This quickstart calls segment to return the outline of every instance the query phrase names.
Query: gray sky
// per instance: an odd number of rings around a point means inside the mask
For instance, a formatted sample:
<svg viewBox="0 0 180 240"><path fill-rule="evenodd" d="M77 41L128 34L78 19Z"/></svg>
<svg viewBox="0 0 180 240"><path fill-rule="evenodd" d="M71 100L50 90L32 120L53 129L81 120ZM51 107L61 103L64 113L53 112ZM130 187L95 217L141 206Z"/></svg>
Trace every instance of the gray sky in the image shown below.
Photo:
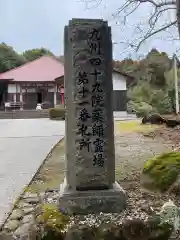
<svg viewBox="0 0 180 240"><path fill-rule="evenodd" d="M136 13L130 17L126 26L118 25L115 22L121 22L121 19L113 20L111 14L115 12L122 0L104 0L102 4L95 8L86 9L82 0L0 0L0 42L4 42L13 47L19 52L29 49L43 47L47 48L57 55L63 54L63 35L64 27L72 17L81 18L104 18L105 20L109 20L109 23L112 27L112 35L113 41L118 42L116 43L127 41L126 39L131 40L134 35L134 31L133 26L140 21L147 22L147 15L150 11L149 6L145 5ZM138 54L146 54L153 47L155 47L161 51L165 51L171 54L178 48L180 47L178 42L173 43L167 39L166 34L164 35L160 35L152 40L143 45ZM129 56L130 52L134 58L137 55L128 49L127 44L114 44L114 59L121 59ZM173 18L173 14L166 16ZM175 36L176 34L176 29L173 29Z"/></svg>

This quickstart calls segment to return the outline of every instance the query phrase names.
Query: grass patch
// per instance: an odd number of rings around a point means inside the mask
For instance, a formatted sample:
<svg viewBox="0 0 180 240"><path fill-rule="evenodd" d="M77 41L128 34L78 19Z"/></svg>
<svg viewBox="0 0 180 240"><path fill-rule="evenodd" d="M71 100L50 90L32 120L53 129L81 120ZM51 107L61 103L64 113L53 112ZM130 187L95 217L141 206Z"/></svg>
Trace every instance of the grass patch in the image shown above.
<svg viewBox="0 0 180 240"><path fill-rule="evenodd" d="M148 133L154 131L155 129L159 127L160 126L148 124L144 125L142 125L140 120L129 120L127 121L116 121L115 126L117 130L125 133L135 132L142 133Z"/></svg>
<svg viewBox="0 0 180 240"><path fill-rule="evenodd" d="M29 192L34 193L38 191L39 192L43 192L47 189L54 189L59 188L60 183L62 183L64 178L65 163L64 158L65 147L64 140L61 140L55 147L52 152L47 158L37 174L35 176L32 182L25 190L25 192Z"/></svg>

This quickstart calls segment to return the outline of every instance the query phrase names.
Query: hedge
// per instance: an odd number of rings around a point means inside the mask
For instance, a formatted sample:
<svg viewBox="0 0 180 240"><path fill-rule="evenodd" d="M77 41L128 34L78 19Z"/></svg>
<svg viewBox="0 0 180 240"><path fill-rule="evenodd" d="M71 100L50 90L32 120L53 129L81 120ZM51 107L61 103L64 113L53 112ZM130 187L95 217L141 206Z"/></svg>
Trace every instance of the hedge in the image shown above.
<svg viewBox="0 0 180 240"><path fill-rule="evenodd" d="M57 119L61 119L64 120L65 118L65 108L51 108L49 111L49 118L53 120L54 119L59 120Z"/></svg>

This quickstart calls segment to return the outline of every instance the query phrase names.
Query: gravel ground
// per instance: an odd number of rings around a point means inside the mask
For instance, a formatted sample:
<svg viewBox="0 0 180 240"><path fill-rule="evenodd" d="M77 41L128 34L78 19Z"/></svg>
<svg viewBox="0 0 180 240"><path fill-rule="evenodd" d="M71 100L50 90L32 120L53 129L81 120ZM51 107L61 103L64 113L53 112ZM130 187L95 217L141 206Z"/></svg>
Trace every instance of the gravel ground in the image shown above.
<svg viewBox="0 0 180 240"><path fill-rule="evenodd" d="M117 133L115 137L116 167L116 179L121 182L122 181L129 181L138 180L139 176L139 174L141 171L143 167L144 162L149 158L166 151L172 150L172 144L168 143L167 145L161 138L156 138L154 139L150 137L146 137L142 134L134 132L132 133Z"/></svg>
<svg viewBox="0 0 180 240"><path fill-rule="evenodd" d="M117 133L115 137L116 165L116 179L126 191L128 196L128 207L126 211L119 215L115 214L113 215L116 221L121 221L125 218L138 218L145 219L151 214L155 211L159 211L163 204L171 198L173 200L180 206L180 200L172 195L170 196L167 194L162 195L158 193L152 193L145 191L140 188L140 174L142 170L144 162L149 158L157 154L168 151L172 150L172 145L174 144L168 142L166 145L165 141L161 138L156 138L146 137L139 133L120 133L116 131ZM59 194L56 190L54 193L49 193L46 201L51 203L55 201L53 195ZM101 214L99 217L103 219L109 217L111 218L112 216ZM86 218L91 219L92 215ZM61 167L62 165L62 156L61 158ZM53 160L51 157L51 163Z"/></svg>
<svg viewBox="0 0 180 240"><path fill-rule="evenodd" d="M140 187L140 175L142 171L144 162L149 158L161 153L171 151L174 145L172 141L166 141L160 137L146 137L142 134L133 132L135 133L130 133L122 134L118 133L115 138L116 162L116 179L126 191L128 196L128 206L127 210L123 213L123 218L137 218L146 219L150 215L151 215L155 212L159 212L160 209L165 202L171 199L180 207L180 199L172 194L170 195L167 193L163 194L157 193L159 192L153 193L145 190Z"/></svg>
<svg viewBox="0 0 180 240"><path fill-rule="evenodd" d="M167 194L153 193L145 191L140 186L140 174L142 170L144 162L150 157L163 152L172 150L172 143L168 143L166 144L164 140L160 138L156 138L146 137L142 134L134 133L120 133L118 132L115 137L116 164L116 179L121 185L125 189L128 196L128 206L126 210L120 214L104 214L102 213L98 215L91 214L86 216L76 216L71 218L71 224L78 223L92 225L98 225L102 222L109 222L122 223L123 220L139 218L146 221L149 217L155 213L159 212L163 204L170 199L180 206L180 200L174 196ZM55 202L56 204L56 196L58 195L58 191L54 191L53 193L48 193L45 201L50 203Z"/></svg>
<svg viewBox="0 0 180 240"><path fill-rule="evenodd" d="M139 218L147 221L148 217L159 211L163 204L170 199L174 201L180 207L180 198L173 195L147 192L140 188L140 174L142 170L144 162L149 158L160 153L172 150L173 146L173 141L165 141L165 138L157 137L145 137L142 133L133 132L129 133L121 132L116 130L115 142L116 160L116 179L125 190L127 194L128 198L127 202L128 206L126 210L119 214L103 214L95 215L91 214L86 216L76 216L71 218L71 225L77 223L84 224L85 222L90 225L99 225L102 221L120 223L125 219L130 219ZM42 192L45 192L44 202L49 203L57 203L59 192L59 183L63 180L64 174L64 141L61 141L48 156L44 164L31 183L29 187L26 191L26 195L30 194L31 195L34 190L38 189Z"/></svg>
<svg viewBox="0 0 180 240"><path fill-rule="evenodd" d="M137 206L141 208L143 202L143 208L148 206L150 207L157 208L157 204L160 208L164 202L169 199L169 195L160 196L157 192L154 196L152 193L142 191L140 187L140 174L142 170L144 162L149 158L161 153L172 150L173 143L168 142L167 144L162 138L158 137L154 138L150 137L146 137L142 134L134 132L130 133L120 133L119 131L115 131L116 133L115 139L116 173L116 179L125 190L126 190L129 197L128 204L129 202L129 208L133 208L135 211ZM38 188L40 190L46 191L47 186L47 192L49 188L53 189L57 189L55 192L59 191L59 181L62 181L64 176L64 142L61 142L53 151L46 160L44 165L40 171L36 176L30 187L35 183L37 187L38 181L40 184ZM49 182L50 176L54 176L58 181L53 180ZM50 189L50 194L48 194L48 198L52 203L51 191Z"/></svg>

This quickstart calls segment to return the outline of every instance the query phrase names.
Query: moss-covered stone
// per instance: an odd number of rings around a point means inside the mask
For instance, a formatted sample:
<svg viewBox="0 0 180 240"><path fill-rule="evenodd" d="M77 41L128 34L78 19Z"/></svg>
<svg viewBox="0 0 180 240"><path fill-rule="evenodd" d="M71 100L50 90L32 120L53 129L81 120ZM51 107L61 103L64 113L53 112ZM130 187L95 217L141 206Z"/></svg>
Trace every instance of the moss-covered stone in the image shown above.
<svg viewBox="0 0 180 240"><path fill-rule="evenodd" d="M165 191L169 189L176 181L180 172L180 152L170 152L168 153L164 153L160 155L154 157L148 160L147 161L144 166L143 173L143 178L144 180L146 176L148 180L149 181L142 181L142 184L147 187L157 189L161 191ZM145 183L149 182L148 183L148 184Z"/></svg>
<svg viewBox="0 0 180 240"><path fill-rule="evenodd" d="M98 235L98 228L97 228L94 226L81 225L78 224L71 227L67 233L65 240L100 240L99 236ZM110 239L113 240L115 239Z"/></svg>
<svg viewBox="0 0 180 240"><path fill-rule="evenodd" d="M168 240L172 232L172 226L166 223L162 225L160 224L160 220L158 216L154 216L146 221L144 221L139 219L125 220L120 225L109 222L110 223L103 223L99 226L87 226L86 224L82 225L77 224L77 225L72 226L67 233L65 240L83 240L81 239L90 240Z"/></svg>

